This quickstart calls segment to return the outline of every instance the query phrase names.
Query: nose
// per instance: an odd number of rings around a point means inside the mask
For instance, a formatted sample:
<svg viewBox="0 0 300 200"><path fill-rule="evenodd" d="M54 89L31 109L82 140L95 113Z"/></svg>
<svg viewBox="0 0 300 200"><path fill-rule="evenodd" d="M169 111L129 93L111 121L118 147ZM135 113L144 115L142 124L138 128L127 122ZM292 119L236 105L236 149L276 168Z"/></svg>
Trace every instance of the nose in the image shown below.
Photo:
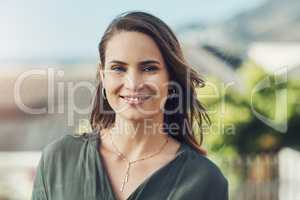
<svg viewBox="0 0 300 200"><path fill-rule="evenodd" d="M139 73L134 70L129 70L126 77L125 76L125 80L124 85L126 89L134 91L137 91L142 87L143 83L142 77Z"/></svg>

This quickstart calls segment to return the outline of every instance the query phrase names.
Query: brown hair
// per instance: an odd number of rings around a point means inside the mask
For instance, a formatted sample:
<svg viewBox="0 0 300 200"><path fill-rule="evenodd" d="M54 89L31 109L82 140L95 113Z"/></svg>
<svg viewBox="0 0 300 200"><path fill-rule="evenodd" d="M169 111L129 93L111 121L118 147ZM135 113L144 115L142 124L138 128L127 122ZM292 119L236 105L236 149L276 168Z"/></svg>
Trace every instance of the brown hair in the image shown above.
<svg viewBox="0 0 300 200"><path fill-rule="evenodd" d="M178 98L182 98L182 105L179 110L171 114L164 113L164 123L169 124L176 123L179 127L177 134L168 134L178 141L186 143L199 152L204 155L206 155L206 151L201 146L203 142L203 123L204 121L210 124L210 120L203 106L197 98L195 87L204 87L204 82L199 76L196 71L191 68L185 61L180 45L176 37L168 25L158 18L148 13L136 11L121 14L112 21L106 30L98 46L100 57L101 66L104 67L105 59L105 50L107 42L117 33L123 31L131 31L143 33L149 36L155 41L161 52L165 61L170 80L179 84L183 93L180 97ZM111 127L115 121L115 112L104 113L103 111L106 110L113 111L108 102L101 94L102 85L98 72L97 75L97 81L98 79L96 94L93 104L93 109L90 118L91 129L99 131L103 128ZM171 110L178 107L179 103L179 99L177 98L168 98L164 108L167 110ZM200 140L201 141L197 142L195 131L193 128L195 122L198 127Z"/></svg>

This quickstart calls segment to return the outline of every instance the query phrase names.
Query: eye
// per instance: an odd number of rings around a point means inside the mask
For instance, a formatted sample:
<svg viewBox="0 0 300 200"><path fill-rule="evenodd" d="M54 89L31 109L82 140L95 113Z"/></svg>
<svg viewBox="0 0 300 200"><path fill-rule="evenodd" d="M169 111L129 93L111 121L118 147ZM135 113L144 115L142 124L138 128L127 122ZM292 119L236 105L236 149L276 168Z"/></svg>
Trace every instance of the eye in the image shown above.
<svg viewBox="0 0 300 200"><path fill-rule="evenodd" d="M144 71L145 71L149 72L158 70L158 67L154 66L146 66L148 67L144 67Z"/></svg>
<svg viewBox="0 0 300 200"><path fill-rule="evenodd" d="M122 66L118 65L114 65L116 66L112 66L111 69L111 70L119 72L127 70Z"/></svg>

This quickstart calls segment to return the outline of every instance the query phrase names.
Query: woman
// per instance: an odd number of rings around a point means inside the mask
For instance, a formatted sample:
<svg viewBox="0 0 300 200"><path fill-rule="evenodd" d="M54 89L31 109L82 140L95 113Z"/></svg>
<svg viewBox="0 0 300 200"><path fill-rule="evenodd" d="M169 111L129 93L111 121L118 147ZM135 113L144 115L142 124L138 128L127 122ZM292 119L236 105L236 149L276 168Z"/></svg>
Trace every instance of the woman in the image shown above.
<svg viewBox="0 0 300 200"><path fill-rule="evenodd" d="M66 135L47 146L43 151L35 179L32 199L74 200L72 199L107 200L125 199L130 200L166 200L191 200L195 199L212 200L228 200L228 191L227 181L216 165L205 157L205 151L200 146L202 142L202 131L198 134L201 142L197 142L196 135L192 126L196 123L201 130L204 121L210 123L204 108L196 97L195 88L204 84L198 75L185 61L178 41L173 33L167 25L155 16L142 12L129 12L119 16L113 20L105 32L99 45L100 60L97 91L90 120L93 131L82 135Z"/></svg>

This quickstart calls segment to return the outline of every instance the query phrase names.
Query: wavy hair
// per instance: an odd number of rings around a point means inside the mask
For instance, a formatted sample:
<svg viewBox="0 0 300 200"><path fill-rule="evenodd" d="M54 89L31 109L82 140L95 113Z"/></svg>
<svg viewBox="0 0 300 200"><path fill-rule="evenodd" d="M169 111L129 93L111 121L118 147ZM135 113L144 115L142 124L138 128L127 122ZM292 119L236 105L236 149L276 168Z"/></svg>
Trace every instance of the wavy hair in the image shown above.
<svg viewBox="0 0 300 200"><path fill-rule="evenodd" d="M182 93L178 93L178 91L174 90L178 97L168 98L164 106L164 110L172 110L179 107L181 108L171 114L164 112L164 124L170 125L175 123L179 128L177 132L171 134L167 130L167 133L178 141L186 143L203 155L206 155L206 150L201 147L203 140L203 123L206 122L209 126L210 122L210 119L204 107L197 98L196 87L204 87L204 82L196 71L192 67L188 65L184 58L179 42L172 30L163 21L149 13L138 11L132 11L121 14L114 19L106 29L98 46L100 58L100 64L98 70L102 70L101 67L104 67L105 59L105 53L107 42L117 33L124 31L130 31L143 33L151 37L159 48L166 64L167 71L170 77L170 81L178 84ZM99 131L103 128L112 127L115 121L115 114L113 111L106 98L103 98L102 93L102 83L98 72L97 75L97 84L96 95L93 101L93 106L90 118L90 123L93 130ZM111 111L108 114L105 110ZM198 127L194 128L194 123Z"/></svg>

